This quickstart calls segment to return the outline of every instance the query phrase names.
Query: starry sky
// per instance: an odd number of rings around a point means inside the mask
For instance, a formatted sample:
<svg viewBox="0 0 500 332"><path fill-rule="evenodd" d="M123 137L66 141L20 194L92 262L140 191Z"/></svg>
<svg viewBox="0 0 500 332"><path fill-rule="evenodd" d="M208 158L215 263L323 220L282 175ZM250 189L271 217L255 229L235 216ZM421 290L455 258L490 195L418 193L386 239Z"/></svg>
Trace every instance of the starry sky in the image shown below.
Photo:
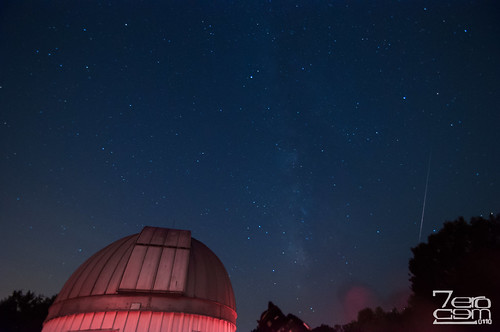
<svg viewBox="0 0 500 332"><path fill-rule="evenodd" d="M187 229L221 258L231 278L237 301L239 331L250 331L269 300L312 325L346 323L364 306L403 307L409 293L408 264L412 248L418 244L423 211L422 241L445 221L500 212L499 90L500 86L500 6L494 1L104 1L4 1L0 3L0 266L0 298L4 298L15 289L29 289L49 296L58 292L71 273L92 254L117 239L139 232L146 225Z"/></svg>

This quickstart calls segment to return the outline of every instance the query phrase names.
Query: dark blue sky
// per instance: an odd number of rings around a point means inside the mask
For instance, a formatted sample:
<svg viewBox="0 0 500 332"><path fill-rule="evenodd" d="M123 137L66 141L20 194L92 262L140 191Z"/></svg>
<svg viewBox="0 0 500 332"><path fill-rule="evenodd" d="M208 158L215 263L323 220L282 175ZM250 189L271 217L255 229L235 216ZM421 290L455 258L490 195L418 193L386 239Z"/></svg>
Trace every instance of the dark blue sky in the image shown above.
<svg viewBox="0 0 500 332"><path fill-rule="evenodd" d="M430 169L422 241L449 219L499 213L500 183L499 155L500 11L496 1L259 1L235 2L189 1L164 3L149 1L2 1L0 8L0 229L3 239L0 245L0 298L19 288L30 289L48 295L57 293L71 273L93 253L121 237L138 232L146 225L189 229L221 258L231 277L236 296L240 331L250 331L269 300L313 325L346 323L363 306L401 307L409 293L407 263L418 240L427 174Z"/></svg>

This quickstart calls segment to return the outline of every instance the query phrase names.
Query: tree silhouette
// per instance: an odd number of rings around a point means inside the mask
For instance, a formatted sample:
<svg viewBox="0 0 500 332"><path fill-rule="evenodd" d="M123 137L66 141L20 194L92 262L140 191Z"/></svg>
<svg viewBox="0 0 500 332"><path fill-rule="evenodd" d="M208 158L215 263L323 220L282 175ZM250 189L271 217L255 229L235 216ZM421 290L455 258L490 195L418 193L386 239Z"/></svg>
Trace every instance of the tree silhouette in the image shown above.
<svg viewBox="0 0 500 332"><path fill-rule="evenodd" d="M48 313L48 309L54 300L55 296L49 298L40 295L36 296L34 292L29 291L25 294L20 290L16 290L8 297L0 301L0 332L37 332L41 331L43 323Z"/></svg>
<svg viewBox="0 0 500 332"><path fill-rule="evenodd" d="M358 313L357 320L341 326L337 325L333 328L325 325L315 328L311 332L421 332L452 331L457 332L474 331L499 331L500 321L500 253L500 215L492 215L487 219L476 217L471 219L469 224L462 217L452 222L445 222L442 229L437 233L428 237L428 242L411 249L414 257L409 261L410 280L413 293L405 310L399 313L396 309L386 312L378 306L375 310L367 307ZM491 300L493 325L449 326L434 325L433 311L443 306L443 298L433 297L433 290L453 290L453 297L473 297L484 296ZM262 314L258 328L253 332L272 332L287 331L291 326L303 331L302 321L292 315L284 316L278 307L270 302L268 310Z"/></svg>
<svg viewBox="0 0 500 332"><path fill-rule="evenodd" d="M377 307L376 309L366 308L358 312L357 320L347 324L342 327L342 332L388 332L411 331L405 323L406 314L400 313L395 309L389 312L385 312L381 307Z"/></svg>
<svg viewBox="0 0 500 332"><path fill-rule="evenodd" d="M305 332L309 331L309 327L301 320L297 317L291 314L285 316L282 312L280 308L271 302L268 302L268 309L262 313L260 318L258 321L258 327L252 332L285 332L290 331L301 332Z"/></svg>
<svg viewBox="0 0 500 332"><path fill-rule="evenodd" d="M493 309L495 305L500 306L500 242L500 215L490 215L489 219L478 217L472 218L469 224L462 217L452 222L445 222L443 228L436 234L429 236L428 243L422 243L412 249L414 256L409 263L411 287L413 294L410 299L410 307L419 315L430 321L433 321L432 311L443 306L443 297L433 296L433 290L453 290L453 297L459 296L468 297L485 296L491 300ZM497 311L492 309L493 320L496 324L500 323L500 318ZM483 326L482 330L486 329L492 326Z"/></svg>
<svg viewBox="0 0 500 332"><path fill-rule="evenodd" d="M342 327L339 325L335 325L333 328L327 325L323 324L313 329L312 332L340 332L342 331Z"/></svg>

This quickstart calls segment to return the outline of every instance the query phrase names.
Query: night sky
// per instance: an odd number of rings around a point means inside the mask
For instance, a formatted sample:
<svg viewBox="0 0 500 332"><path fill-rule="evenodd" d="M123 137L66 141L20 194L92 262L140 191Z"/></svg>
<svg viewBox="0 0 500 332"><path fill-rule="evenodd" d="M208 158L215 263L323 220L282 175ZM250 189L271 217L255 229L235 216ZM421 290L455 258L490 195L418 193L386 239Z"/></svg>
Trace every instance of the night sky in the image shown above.
<svg viewBox="0 0 500 332"><path fill-rule="evenodd" d="M418 244L423 210L422 242L445 221L500 212L500 107L500 6L494 1L198 1L8 1L0 5L0 299L19 288L49 295L57 293L72 272L96 251L124 236L140 232L145 225L188 229L219 256L231 277L237 303L239 331L251 331L269 300L312 325L347 323L365 306L402 307L409 294L408 261L412 256L410 249Z"/></svg>

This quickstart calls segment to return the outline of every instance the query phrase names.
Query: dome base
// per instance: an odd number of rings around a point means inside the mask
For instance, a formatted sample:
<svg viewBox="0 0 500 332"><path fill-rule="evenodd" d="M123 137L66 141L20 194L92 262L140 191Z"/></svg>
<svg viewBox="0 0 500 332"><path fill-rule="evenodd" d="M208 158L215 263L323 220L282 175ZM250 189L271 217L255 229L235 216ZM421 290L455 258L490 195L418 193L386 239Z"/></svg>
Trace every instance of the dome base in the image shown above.
<svg viewBox="0 0 500 332"><path fill-rule="evenodd" d="M167 332L236 332L236 326L224 320L214 318L207 316L180 313L145 311L131 311L116 311L100 312L81 314L76 314L60 317L47 321L44 326L41 332L65 332L72 331L89 332L93 331L106 332Z"/></svg>

